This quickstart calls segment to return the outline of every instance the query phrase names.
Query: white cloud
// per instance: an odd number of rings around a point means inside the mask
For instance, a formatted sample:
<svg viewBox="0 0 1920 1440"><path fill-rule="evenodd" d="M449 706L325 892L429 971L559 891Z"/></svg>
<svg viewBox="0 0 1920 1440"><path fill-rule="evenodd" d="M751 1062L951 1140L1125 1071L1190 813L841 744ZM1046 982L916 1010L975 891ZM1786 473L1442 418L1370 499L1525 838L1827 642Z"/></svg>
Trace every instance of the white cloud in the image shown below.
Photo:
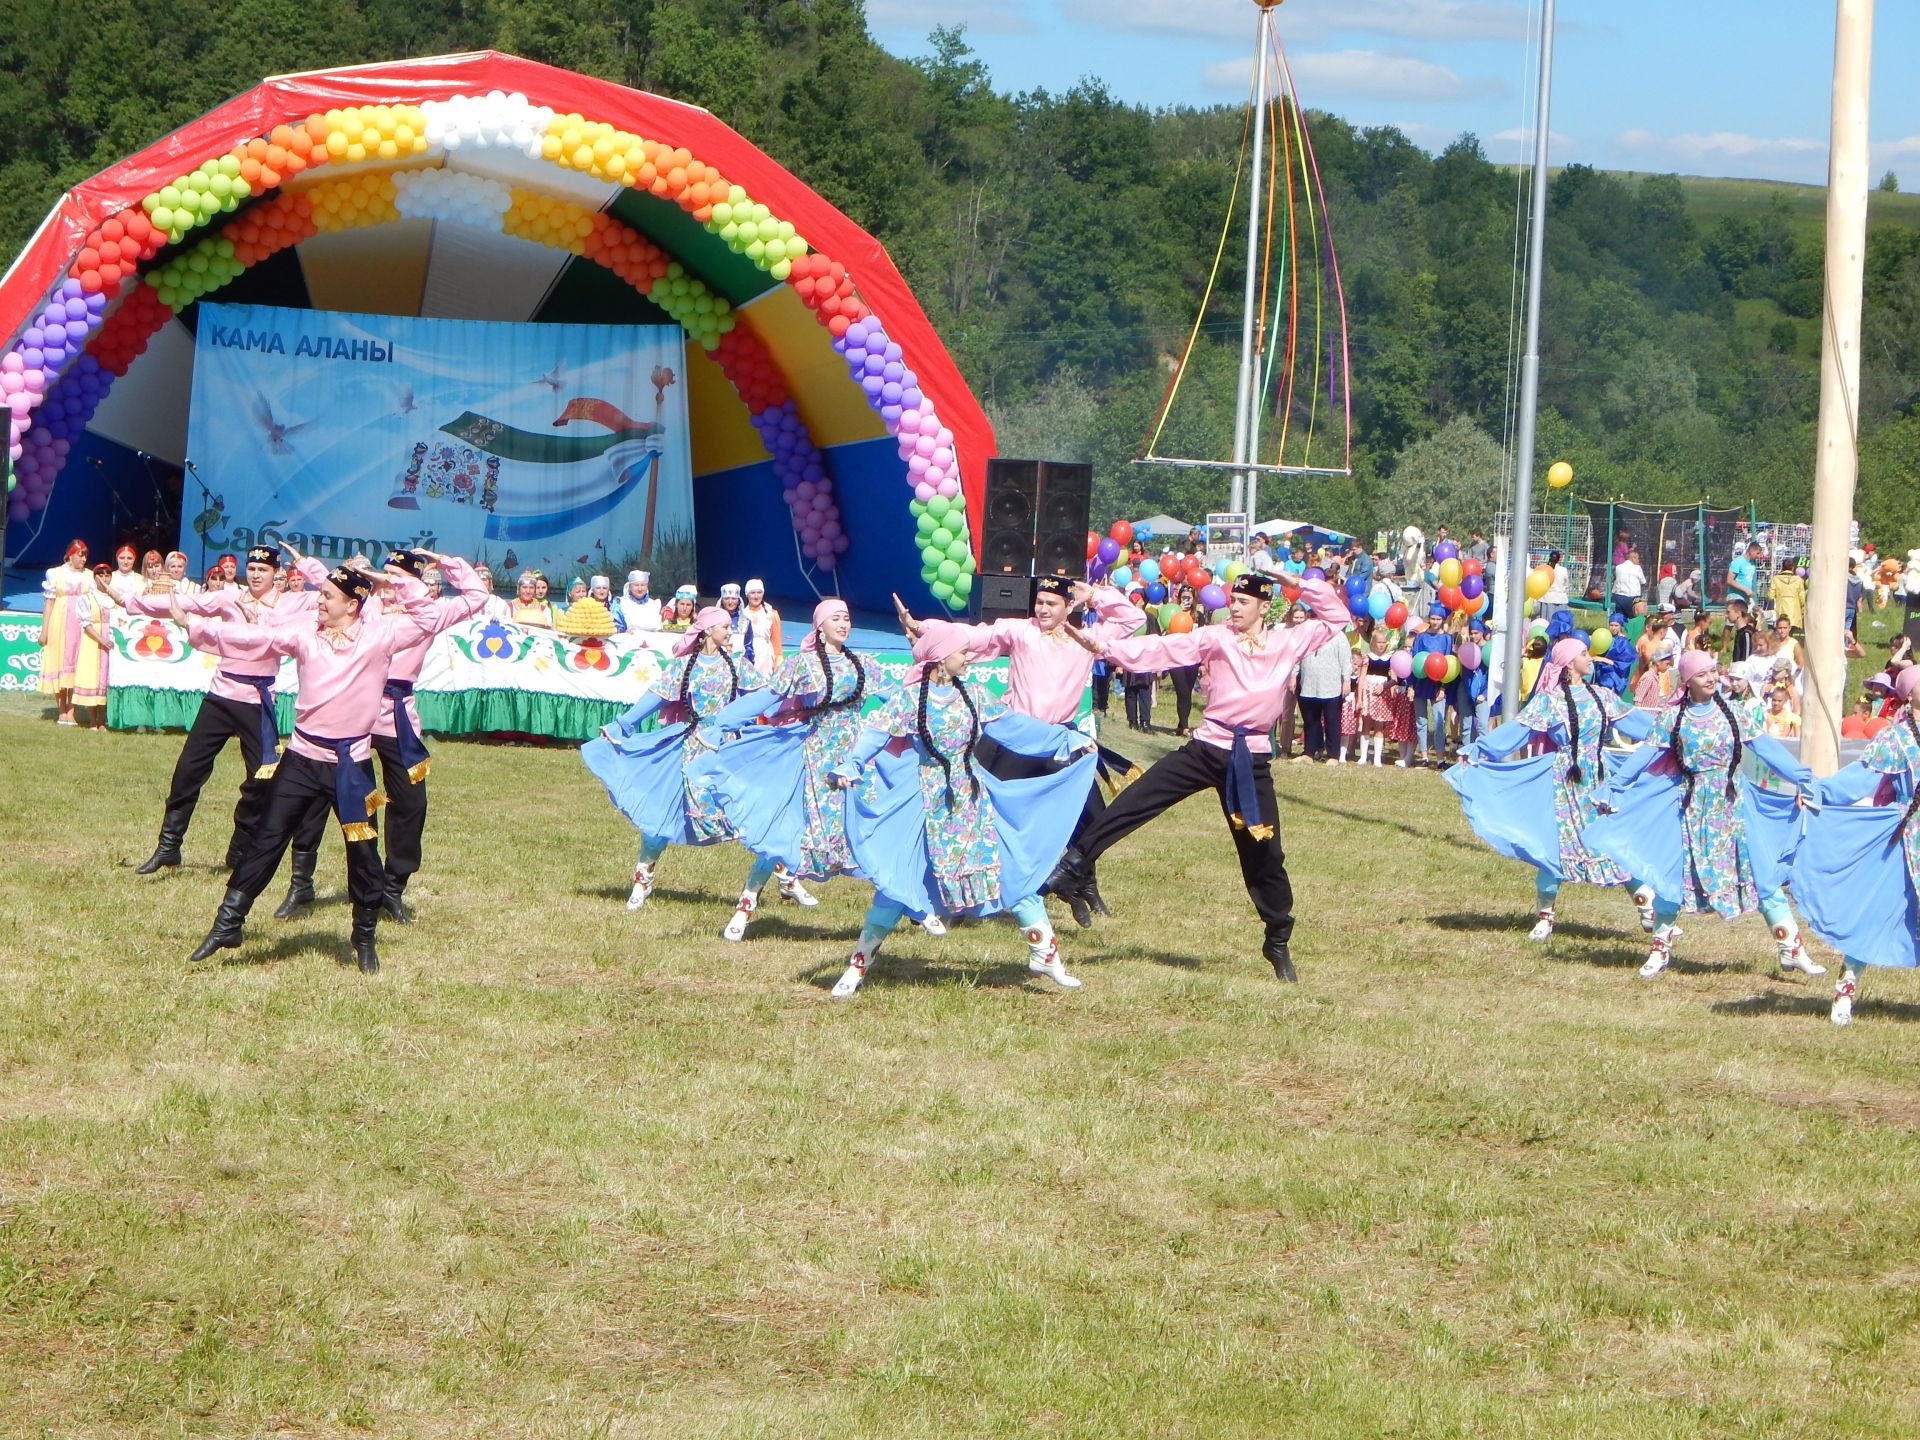
<svg viewBox="0 0 1920 1440"><path fill-rule="evenodd" d="M1293 57L1290 66L1303 98L1308 104L1319 104L1329 97L1359 97L1425 101L1461 100L1477 93L1499 93L1498 84L1467 80L1450 67L1435 62L1372 50L1350 50L1305 52Z"/></svg>
<svg viewBox="0 0 1920 1440"><path fill-rule="evenodd" d="M1719 161L1801 160L1810 155L1824 157L1827 147L1826 140L1802 137L1763 137L1735 131L1689 132L1664 136L1642 129L1627 129L1614 137L1614 144L1624 150L1654 158L1695 164Z"/></svg>
<svg viewBox="0 0 1920 1440"><path fill-rule="evenodd" d="M1387 35L1400 40L1468 41L1525 39L1529 10L1523 5L1491 0L1295 0L1276 17L1282 43L1322 41L1341 32L1357 32ZM1217 0L1135 0L1118 7L1105 0L1059 0L1061 12L1072 19L1151 34L1177 33L1252 41L1255 16L1250 8Z"/></svg>
<svg viewBox="0 0 1920 1440"><path fill-rule="evenodd" d="M962 26L970 32L1027 33L1037 29L1028 12L1028 0L944 0L936 7L931 7L922 0L867 0L866 15L870 26L875 29L926 35L936 26Z"/></svg>
<svg viewBox="0 0 1920 1440"><path fill-rule="evenodd" d="M1486 138L1489 154L1497 158L1516 156L1531 158L1535 132L1532 126L1503 129ZM1548 137L1550 155L1563 159L1578 146L1572 137L1549 128Z"/></svg>

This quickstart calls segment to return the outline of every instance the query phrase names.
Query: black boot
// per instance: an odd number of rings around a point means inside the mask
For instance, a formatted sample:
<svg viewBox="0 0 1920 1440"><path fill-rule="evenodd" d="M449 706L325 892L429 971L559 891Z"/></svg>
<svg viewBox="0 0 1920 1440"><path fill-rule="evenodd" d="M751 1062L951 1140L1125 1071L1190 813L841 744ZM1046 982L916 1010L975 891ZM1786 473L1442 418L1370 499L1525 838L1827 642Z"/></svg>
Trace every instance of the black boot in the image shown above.
<svg viewBox="0 0 1920 1440"><path fill-rule="evenodd" d="M305 906L315 901L314 877L317 860L317 850L303 850L296 848L291 851L291 874L288 893L273 914L275 919L288 919L293 917Z"/></svg>
<svg viewBox="0 0 1920 1440"><path fill-rule="evenodd" d="M224 869L230 872L238 868L247 855L250 841L237 832L230 839L229 846L224 862Z"/></svg>
<svg viewBox="0 0 1920 1440"><path fill-rule="evenodd" d="M380 963L375 944L376 930L382 904L364 905L354 903L351 937L356 963L361 973L372 974L379 972Z"/></svg>
<svg viewBox="0 0 1920 1440"><path fill-rule="evenodd" d="M1277 979L1285 983L1298 983L1298 977L1290 957L1289 941L1269 938L1264 943L1262 953L1272 966Z"/></svg>
<svg viewBox="0 0 1920 1440"><path fill-rule="evenodd" d="M1099 890L1096 876L1089 873L1085 887L1082 893L1092 912L1101 916L1110 918L1112 913Z"/></svg>
<svg viewBox="0 0 1920 1440"><path fill-rule="evenodd" d="M403 899L409 877L395 875L387 871L384 876L386 888L379 907L395 922L404 925L413 924L414 915Z"/></svg>
<svg viewBox="0 0 1920 1440"><path fill-rule="evenodd" d="M136 873L142 875L152 874L163 868L178 867L182 862L181 848L191 811L184 814L170 811L164 816L156 848L150 857L136 869Z"/></svg>
<svg viewBox="0 0 1920 1440"><path fill-rule="evenodd" d="M190 963L206 960L222 949L238 949L242 942L242 928L252 902L243 890L229 889L224 896L212 926L201 944L190 956Z"/></svg>
<svg viewBox="0 0 1920 1440"><path fill-rule="evenodd" d="M1078 849L1070 845L1064 852L1047 882L1045 890L1061 899L1069 906L1076 924L1082 928L1089 928L1092 922L1092 907L1086 891L1094 884L1084 857Z"/></svg>

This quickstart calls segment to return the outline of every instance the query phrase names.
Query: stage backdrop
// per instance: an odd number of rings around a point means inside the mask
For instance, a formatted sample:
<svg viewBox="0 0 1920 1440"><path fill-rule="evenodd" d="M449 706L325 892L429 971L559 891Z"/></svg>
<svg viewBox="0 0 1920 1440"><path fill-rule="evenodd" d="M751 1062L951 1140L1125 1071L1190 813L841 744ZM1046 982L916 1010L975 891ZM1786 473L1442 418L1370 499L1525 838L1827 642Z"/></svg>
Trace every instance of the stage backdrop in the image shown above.
<svg viewBox="0 0 1920 1440"><path fill-rule="evenodd" d="M282 538L324 561L414 543L490 563L498 572L539 567L561 594L572 575L609 574L615 582L644 556L690 567L695 544L681 331L673 326L544 325L366 315L246 305L202 304L197 329L181 549L237 552Z"/></svg>

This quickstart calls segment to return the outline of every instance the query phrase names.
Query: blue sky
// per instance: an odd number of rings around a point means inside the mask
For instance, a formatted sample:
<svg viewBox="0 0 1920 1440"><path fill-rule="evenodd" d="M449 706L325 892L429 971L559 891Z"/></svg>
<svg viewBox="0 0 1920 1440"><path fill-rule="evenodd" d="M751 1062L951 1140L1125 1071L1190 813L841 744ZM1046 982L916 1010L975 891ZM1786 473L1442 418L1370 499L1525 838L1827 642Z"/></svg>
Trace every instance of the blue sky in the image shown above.
<svg viewBox="0 0 1920 1440"><path fill-rule="evenodd" d="M1558 0L1550 159L1613 168L1820 182L1825 177L1834 14L1829 0ZM1525 111L1532 70L1525 37L1537 5L1515 0L1287 0L1278 12L1280 30L1303 101L1359 124L1394 124L1431 151L1470 129L1496 160L1518 157L1531 118ZM1000 90L1065 90L1083 76L1098 76L1120 99L1152 105L1239 103L1245 96L1256 9L1248 0L866 0L870 27L881 44L902 57L923 53L933 24L961 24ZM1882 0L1876 8L1871 128L1874 176L1890 168L1902 174L1902 189L1920 189L1920 90L1909 77L1920 43L1920 6L1912 0Z"/></svg>

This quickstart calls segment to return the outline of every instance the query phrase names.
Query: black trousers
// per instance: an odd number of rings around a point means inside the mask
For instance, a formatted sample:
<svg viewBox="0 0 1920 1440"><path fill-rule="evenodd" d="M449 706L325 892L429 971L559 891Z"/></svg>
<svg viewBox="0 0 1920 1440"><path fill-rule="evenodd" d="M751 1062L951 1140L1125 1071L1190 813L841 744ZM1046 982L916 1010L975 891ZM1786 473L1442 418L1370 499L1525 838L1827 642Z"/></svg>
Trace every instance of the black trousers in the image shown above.
<svg viewBox="0 0 1920 1440"><path fill-rule="evenodd" d="M1298 700L1298 708L1303 719L1305 754L1317 759L1326 759L1331 748L1339 744L1342 703L1341 697L1315 698L1301 696Z"/></svg>
<svg viewBox="0 0 1920 1440"><path fill-rule="evenodd" d="M167 819L184 833L215 763L228 740L238 739L246 773L233 816L236 839L252 835L263 815L270 782L254 778L262 759L260 740L260 706L209 694L204 698L177 759L166 804Z"/></svg>
<svg viewBox="0 0 1920 1440"><path fill-rule="evenodd" d="M1209 788L1217 792L1226 815L1227 750L1194 740L1154 763L1142 777L1132 783L1077 837L1076 844L1089 864L1121 839L1186 798ZM1268 940L1289 942L1293 928L1293 893L1285 866L1269 756L1253 755L1254 780L1264 814L1274 820L1274 833L1265 840L1255 839L1248 830L1234 828L1232 833L1246 890L1266 927Z"/></svg>
<svg viewBox="0 0 1920 1440"><path fill-rule="evenodd" d="M1177 668L1167 672L1173 688L1176 711L1176 726L1182 730L1189 728L1193 696L1199 669L1198 665Z"/></svg>
<svg viewBox="0 0 1920 1440"><path fill-rule="evenodd" d="M1098 672L1091 675L1092 697L1092 707L1103 715L1107 713L1110 698L1111 674Z"/></svg>
<svg viewBox="0 0 1920 1440"><path fill-rule="evenodd" d="M1124 695L1128 724L1143 729L1151 727L1153 700L1153 677L1129 675L1125 682Z"/></svg>
<svg viewBox="0 0 1920 1440"><path fill-rule="evenodd" d="M1034 778L1058 772L1072 762L1061 762L1045 757L1031 756L1008 750L990 737L984 735L975 743L975 763L999 780L1009 781ZM1089 788L1071 843L1078 843L1079 837L1107 807L1097 776Z"/></svg>
<svg viewBox="0 0 1920 1440"><path fill-rule="evenodd" d="M253 833L248 853L231 875L230 887L244 892L251 903L271 880L295 836L318 836L332 815L335 767L289 750L283 754L269 790L264 816ZM349 894L355 905L378 905L386 889L377 839L345 842ZM371 761L359 763L371 779Z"/></svg>
<svg viewBox="0 0 1920 1440"><path fill-rule="evenodd" d="M376 735L371 744L381 763L382 788L390 801L383 811L386 821L384 875L403 882L421 868L423 832L427 813L427 791L425 777L417 783L408 778L408 767L401 762L396 738ZM318 850L332 816L329 810L312 814L296 831L291 845L298 850Z"/></svg>

